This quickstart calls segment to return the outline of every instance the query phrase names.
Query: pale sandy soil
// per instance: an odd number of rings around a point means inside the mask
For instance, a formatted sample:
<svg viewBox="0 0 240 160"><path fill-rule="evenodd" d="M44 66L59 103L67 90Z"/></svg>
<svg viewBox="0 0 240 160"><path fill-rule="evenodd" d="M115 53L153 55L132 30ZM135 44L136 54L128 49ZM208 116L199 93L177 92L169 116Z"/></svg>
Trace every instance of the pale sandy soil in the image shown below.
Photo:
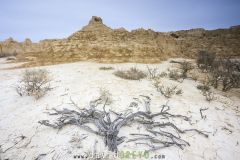
<svg viewBox="0 0 240 160"><path fill-rule="evenodd" d="M19 160L33 160L37 158L42 159L74 159L74 155L81 154L92 149L97 139L96 148L97 152L101 152L106 151L102 138L93 135L75 126L68 126L59 131L45 126L41 126L37 121L46 119L55 121L56 117L44 113L51 108L75 108L69 104L71 97L80 107L87 107L91 100L98 98L100 88L104 88L112 94L113 102L107 109L111 109L119 112L126 110L135 97L139 97L139 95L146 95L151 97L151 109L153 113L161 110L160 106L168 102L171 108L170 112L174 114L180 114L190 116L192 121L192 125L186 122L179 120L173 121L181 129L194 128L209 132L209 137L206 138L194 132L189 132L181 137L191 144L182 150L176 147L165 148L151 153L151 156L155 155L165 155L165 159L169 160L176 159L199 160L203 159L208 160L218 159L227 160L240 160L240 116L239 109L240 99L233 95L227 97L219 91L215 91L216 99L209 103L196 87L199 83L192 80L188 79L181 83L170 80L167 78L162 79L166 85L175 84L184 91L182 95L176 95L169 99L164 98L153 86L150 80L146 79L138 81L124 80L113 75L114 70L104 71L98 69L102 66L111 66L117 69L129 68L133 66L146 70L146 64L135 64L131 63L117 64L100 64L92 62L82 62L41 67L39 68L46 68L51 74L53 80L51 86L55 88L49 92L43 98L36 100L32 97L25 96L21 98L15 91L14 86L18 84L21 74L24 69L4 70L4 68L13 67L13 64L6 64L4 59L0 59L0 142L1 148L0 155L0 159ZM125 142L119 145L119 150L130 151L144 151L148 147ZM143 133L142 127L138 125L131 125L121 129L119 135L126 136L130 138L129 133ZM171 65L168 60L159 64L153 64L148 66L158 67L160 71L166 71ZM73 136L85 136L86 133L88 137L77 144L70 142ZM208 117L205 120L201 118L199 110L206 107L210 108L203 113ZM19 136L25 136L24 140L19 141ZM137 107L135 110L142 109ZM14 143L20 141L15 145Z"/></svg>

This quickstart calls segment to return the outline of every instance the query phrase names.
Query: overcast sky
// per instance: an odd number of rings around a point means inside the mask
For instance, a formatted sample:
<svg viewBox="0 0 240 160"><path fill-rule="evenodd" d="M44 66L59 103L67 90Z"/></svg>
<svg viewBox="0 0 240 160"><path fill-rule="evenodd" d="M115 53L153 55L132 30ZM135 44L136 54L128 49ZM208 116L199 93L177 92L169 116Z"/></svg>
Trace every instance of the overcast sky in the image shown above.
<svg viewBox="0 0 240 160"><path fill-rule="evenodd" d="M123 27L130 31L130 30L142 27L146 29L150 28L156 31L171 31L195 28L215 29L218 28L227 28L231 26L240 24L240 0L0 0L0 40L3 40L9 37L13 37L15 40L22 41L26 38L30 38L35 42L42 39L59 38L63 38L68 36L74 32L79 30L88 23L89 19L94 15L102 17L104 24L113 28Z"/></svg>

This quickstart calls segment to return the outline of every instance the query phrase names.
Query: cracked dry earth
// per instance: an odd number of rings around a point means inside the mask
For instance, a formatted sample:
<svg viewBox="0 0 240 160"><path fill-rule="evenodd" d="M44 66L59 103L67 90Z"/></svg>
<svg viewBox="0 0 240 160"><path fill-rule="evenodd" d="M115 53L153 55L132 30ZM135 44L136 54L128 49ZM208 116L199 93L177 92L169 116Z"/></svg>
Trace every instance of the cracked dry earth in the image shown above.
<svg viewBox="0 0 240 160"><path fill-rule="evenodd" d="M183 150L174 146L161 149L151 152L151 155L165 155L165 159L187 159L191 160L230 159L240 160L240 116L239 109L240 99L234 94L225 94L220 91L214 90L215 94L215 98L212 102L207 102L204 97L196 87L200 83L186 78L183 83L170 80L169 78L161 78L165 85L176 85L183 90L182 95L174 95L172 98L168 99L156 91L150 80L146 79L135 81L127 80L117 77L112 74L116 69L127 69L133 66L137 66L137 68L147 71L146 64L120 63L122 64L102 64L91 62L81 62L48 66L38 67L47 69L51 74L53 81L51 82L53 89L40 99L36 100L32 97L26 96L20 97L13 88L17 84L24 69L5 69L19 64L6 63L6 59L0 59L0 136L0 159L19 160L23 159L27 160L40 159L74 159L74 155L76 155L91 151L93 147L98 153L106 151L102 137L92 134L76 126L70 125L58 130L39 124L38 121L45 120L54 121L56 117L45 114L55 108L60 110L64 108L75 109L70 103L70 97L79 106L83 108L88 106L90 101L99 98L99 89L104 88L110 92L112 96L112 103L106 106L106 110L112 110L116 112L123 112L130 108L133 112L143 109L140 106L129 108L129 104L137 97L141 95L148 95L151 99L151 112L160 112L161 106L167 103L171 109L169 112L173 114L179 114L191 117L191 123L187 123L180 119L170 119L172 123L183 129L193 128L204 131L208 134L208 138L202 136L194 132L190 132L181 136L181 138L189 142L190 146L186 146ZM120 129L119 135L131 138L130 133L145 133L144 126L137 124L130 124ZM143 151L148 149L148 146L127 141L127 139L117 147L123 151ZM160 71L165 71L173 65L167 61L157 64L148 64L149 67L157 67ZM113 66L114 70L98 70L104 66ZM209 108L201 112L205 118L201 118L200 109Z"/></svg>

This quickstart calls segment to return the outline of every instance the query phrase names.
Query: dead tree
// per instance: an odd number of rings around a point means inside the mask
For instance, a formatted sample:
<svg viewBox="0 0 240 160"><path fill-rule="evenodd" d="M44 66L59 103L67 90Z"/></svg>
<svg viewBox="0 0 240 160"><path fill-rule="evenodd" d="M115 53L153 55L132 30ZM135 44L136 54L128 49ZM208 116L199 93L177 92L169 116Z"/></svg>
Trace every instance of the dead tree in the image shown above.
<svg viewBox="0 0 240 160"><path fill-rule="evenodd" d="M175 118L179 118L185 121L190 121L189 117L181 115L174 115L168 112L170 109L170 107L164 104L161 111L156 113L152 113L150 109L150 101L151 99L147 96L142 96L144 99L144 103L145 111L141 111L124 113L117 113L113 111L106 111L105 107L107 103L107 99L101 110L97 109L97 107L99 104L99 99L94 101L90 102L89 108L85 108L76 110L65 109L61 110L53 109L54 113L49 113L49 115L59 115L60 117L53 124L46 120L39 121L40 124L51 127L56 129L60 129L67 125L75 125L97 135L102 136L105 144L108 148L108 150L113 152L117 152L117 146L123 142L126 137L122 137L118 135L121 128L126 125L133 122L142 124L146 127L146 131L154 135L145 137L144 139L151 139L151 141L155 141L162 144L165 148L174 145L175 145L181 148L189 144L185 141L171 133L165 132L161 132L154 131L154 128L162 128L169 127L173 128L176 132L176 134L183 134L189 131L193 131L208 137L208 135L196 129L184 130L179 129L177 126L170 122L157 122L153 119L158 116L158 120L164 119ZM89 122L96 126L97 130L95 130L88 126ZM167 141L163 142L159 141L160 136L167 138ZM140 138L128 141L137 141L142 139L142 136ZM77 108L76 103L73 103Z"/></svg>

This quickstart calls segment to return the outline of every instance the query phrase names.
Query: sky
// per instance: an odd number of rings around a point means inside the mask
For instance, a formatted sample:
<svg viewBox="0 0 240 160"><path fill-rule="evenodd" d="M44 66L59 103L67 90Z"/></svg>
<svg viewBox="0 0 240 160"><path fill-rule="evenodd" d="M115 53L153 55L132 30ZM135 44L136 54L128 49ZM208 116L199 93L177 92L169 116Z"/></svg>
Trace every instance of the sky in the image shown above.
<svg viewBox="0 0 240 160"><path fill-rule="evenodd" d="M236 25L240 25L240 0L0 0L0 41L4 40L10 37L18 41L22 41L26 38L30 38L34 42L44 39L64 38L79 30L84 26L87 25L92 16L98 16L103 19L103 23L112 28L118 28L123 27L130 31L139 28L152 29L161 32L181 30L196 28L204 28L210 30L220 28L227 28Z"/></svg>

